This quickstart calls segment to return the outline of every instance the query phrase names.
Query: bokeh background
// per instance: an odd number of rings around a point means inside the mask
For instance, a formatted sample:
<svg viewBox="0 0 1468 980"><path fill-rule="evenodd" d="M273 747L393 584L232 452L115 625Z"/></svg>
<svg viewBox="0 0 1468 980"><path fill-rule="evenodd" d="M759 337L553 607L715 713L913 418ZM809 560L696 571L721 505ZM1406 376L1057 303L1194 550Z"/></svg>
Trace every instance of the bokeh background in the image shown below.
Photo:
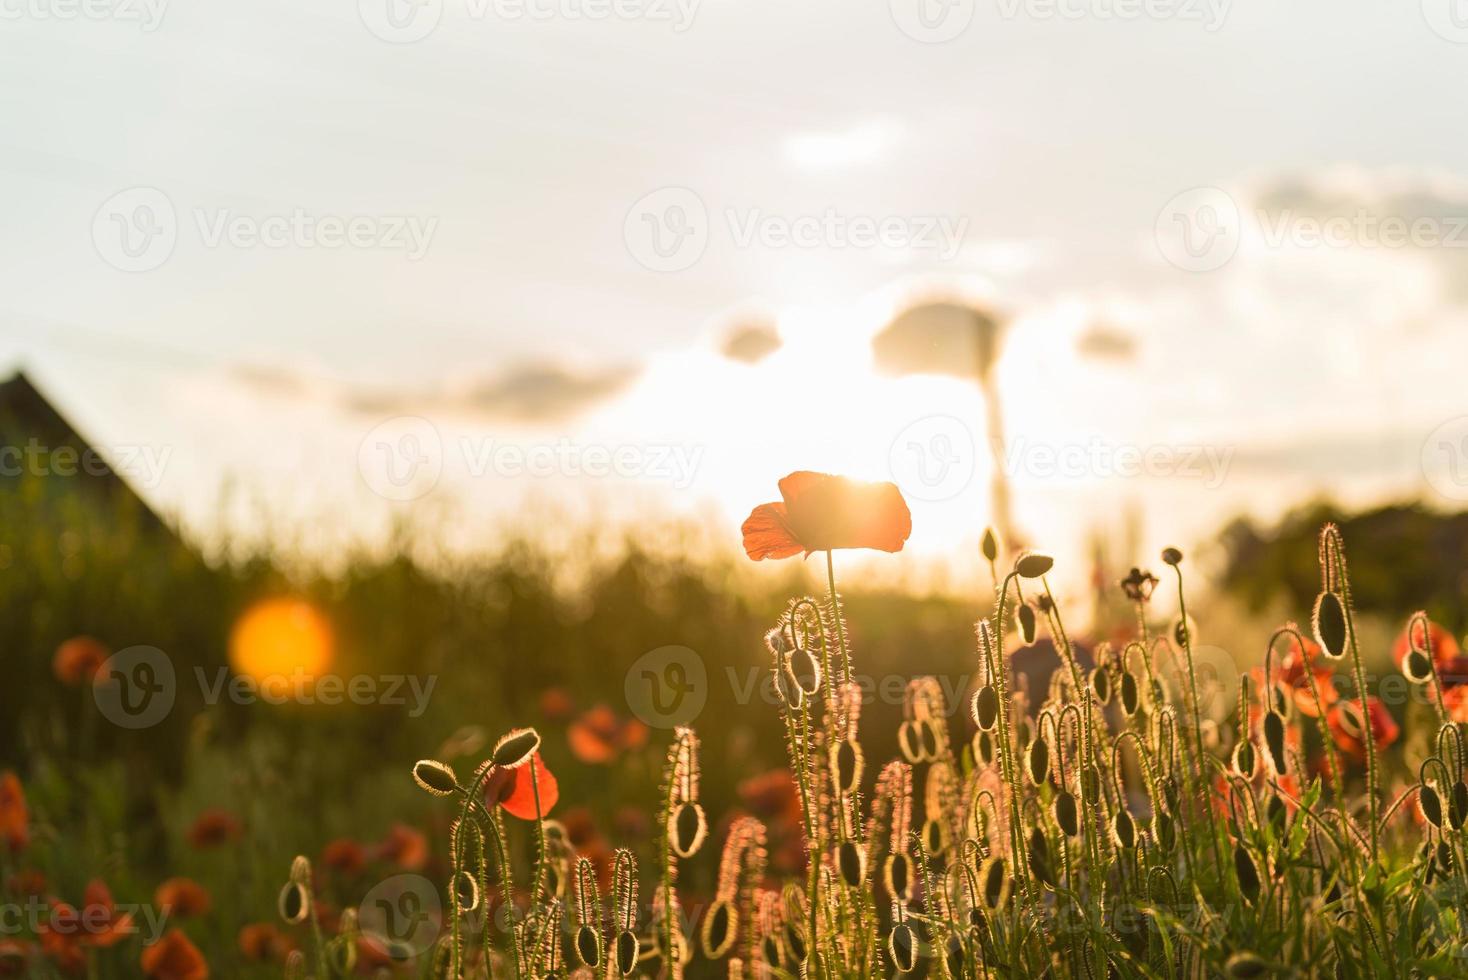
<svg viewBox="0 0 1468 980"><path fill-rule="evenodd" d="M777 868L800 862L762 636L790 597L824 587L821 561L748 562L737 527L796 468L897 482L912 506L914 535L899 556L837 555L859 667L876 685L863 725L870 758L892 754L901 705L881 684L933 672L960 698L973 671L972 624L988 605L981 533L1052 551L1065 617L1087 647L1131 622L1115 582L1171 544L1187 552L1193 613L1225 672L1257 663L1270 627L1309 614L1319 523L1343 523L1370 657L1387 673L1390 640L1417 607L1461 636L1468 549L1468 409L1460 383L1468 342L1468 140L1458 119L1468 31L1448 0L1381 6L1212 0L777 2L717 0L372 0L327 4L27 0L4 6L0 35L0 518L0 759L7 910L107 881L118 901L156 906L159 883L182 875L206 889L212 906L183 925L219 975L275 975L282 932L253 964L241 928L269 921L292 854L316 859L327 909L351 907L395 874L443 875L447 814L407 778L413 761L435 755L468 769L508 727L537 725L561 793L553 813L585 854L649 847L661 761L675 720L704 733L704 800L717 831L741 811L772 822ZM703 689L687 718L660 711L649 685L692 677ZM143 937L88 954L104 976L132 976ZM0 948L5 967L64 974L79 961ZM711 889L716 852L683 869L690 896ZM162 683L170 703L144 717L119 708ZM338 705L310 695L326 677L363 685ZM37 938L7 918L0 944ZM97 687L116 668L139 687Z"/></svg>

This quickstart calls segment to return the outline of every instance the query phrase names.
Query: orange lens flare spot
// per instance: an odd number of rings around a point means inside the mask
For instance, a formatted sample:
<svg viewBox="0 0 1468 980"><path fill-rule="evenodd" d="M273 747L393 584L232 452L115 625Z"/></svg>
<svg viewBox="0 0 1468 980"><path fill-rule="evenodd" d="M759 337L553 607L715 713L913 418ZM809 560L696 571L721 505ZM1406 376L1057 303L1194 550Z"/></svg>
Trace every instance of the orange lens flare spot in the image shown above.
<svg viewBox="0 0 1468 980"><path fill-rule="evenodd" d="M234 673L254 679L264 695L279 693L283 695L302 684L307 686L330 667L333 656L333 636L330 622L316 607L304 600L293 598L272 598L255 603L240 616L231 631L229 657Z"/></svg>

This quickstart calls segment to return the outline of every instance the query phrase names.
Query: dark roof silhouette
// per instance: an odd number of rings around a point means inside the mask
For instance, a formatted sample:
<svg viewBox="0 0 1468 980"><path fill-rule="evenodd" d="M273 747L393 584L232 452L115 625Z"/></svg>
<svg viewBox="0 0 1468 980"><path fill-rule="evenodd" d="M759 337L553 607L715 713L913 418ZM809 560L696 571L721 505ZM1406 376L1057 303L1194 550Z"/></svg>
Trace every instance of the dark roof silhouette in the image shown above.
<svg viewBox="0 0 1468 980"><path fill-rule="evenodd" d="M21 480L31 477L47 480L47 490L59 497L71 494L82 495L110 508L121 506L136 507L142 523L172 535L172 529L107 461L106 455L95 448L60 412L23 371L18 371L0 384L0 492L18 485ZM47 455L67 446L75 453L74 465L69 465L65 473L55 472L47 465L35 466L30 462L42 453Z"/></svg>

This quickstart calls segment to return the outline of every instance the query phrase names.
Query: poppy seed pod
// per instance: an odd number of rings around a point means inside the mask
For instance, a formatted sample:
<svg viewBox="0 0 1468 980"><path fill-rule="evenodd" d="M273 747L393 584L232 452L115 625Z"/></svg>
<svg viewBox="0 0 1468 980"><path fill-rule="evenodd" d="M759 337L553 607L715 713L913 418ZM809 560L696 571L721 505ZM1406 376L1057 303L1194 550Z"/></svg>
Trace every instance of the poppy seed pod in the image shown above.
<svg viewBox="0 0 1468 980"><path fill-rule="evenodd" d="M421 760L413 766L412 774L416 783L427 792L437 796L448 796L461 789L453 771L447 764L434 760Z"/></svg>
<svg viewBox="0 0 1468 980"><path fill-rule="evenodd" d="M996 726L1000 705L998 694L994 687L986 684L975 693L972 703L972 712L976 725L985 732L991 730Z"/></svg>
<svg viewBox="0 0 1468 980"><path fill-rule="evenodd" d="M1347 625L1344 606L1339 595L1331 591L1324 591L1319 594L1314 607L1312 617L1312 626L1315 637L1321 648L1324 655L1332 659L1340 659L1345 655L1347 646Z"/></svg>
<svg viewBox="0 0 1468 980"><path fill-rule="evenodd" d="M1014 570L1020 577L1028 579L1040 578L1049 572L1053 566L1054 560L1050 555L1038 552L1026 551L1020 555L1015 564Z"/></svg>
<svg viewBox="0 0 1468 980"><path fill-rule="evenodd" d="M513 729L504 735L496 744L490 759L497 768L506 769L514 769L528 762L540 747L541 740L537 731L532 728Z"/></svg>

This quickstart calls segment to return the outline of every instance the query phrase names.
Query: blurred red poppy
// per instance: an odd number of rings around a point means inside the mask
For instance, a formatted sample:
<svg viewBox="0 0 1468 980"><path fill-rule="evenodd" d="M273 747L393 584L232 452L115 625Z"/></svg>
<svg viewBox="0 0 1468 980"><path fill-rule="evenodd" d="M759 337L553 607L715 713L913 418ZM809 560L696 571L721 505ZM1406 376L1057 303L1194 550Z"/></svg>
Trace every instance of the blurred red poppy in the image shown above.
<svg viewBox="0 0 1468 980"><path fill-rule="evenodd" d="M34 869L23 869L10 876L5 883L6 890L12 895L19 897L37 897L43 895L46 890L46 877L41 871Z"/></svg>
<svg viewBox="0 0 1468 980"><path fill-rule="evenodd" d="M209 973L208 966L199 950L181 930L175 928L168 931L162 939L142 951L141 964L146 976L155 980L207 980Z"/></svg>
<svg viewBox="0 0 1468 980"><path fill-rule="evenodd" d="M249 923L240 929L237 939L238 948L244 959L250 962L271 962L282 963L295 946L294 942L273 923Z"/></svg>
<svg viewBox="0 0 1468 980"><path fill-rule="evenodd" d="M1308 717L1318 717L1317 703L1311 689L1311 679L1313 675L1315 689L1319 697L1320 705L1327 708L1338 700L1339 693L1334 683L1334 671L1321 657L1322 651L1318 644L1307 638L1303 648L1292 638L1288 649L1276 670L1276 680L1291 692L1294 701L1299 711Z"/></svg>
<svg viewBox="0 0 1468 980"><path fill-rule="evenodd" d="M777 819L796 821L800 820L801 810L798 785L788 769L777 769L743 780L738 784L737 791L741 800L753 815L768 822Z"/></svg>
<svg viewBox="0 0 1468 980"><path fill-rule="evenodd" d="M1345 753L1359 763L1364 763L1367 756L1366 745L1367 725L1363 723L1361 704L1358 700L1340 702L1328 710L1326 719L1328 728L1337 746ZM1365 710L1369 723L1369 729L1378 750L1395 742L1400 732L1399 727L1383 703L1377 697L1367 697Z"/></svg>
<svg viewBox="0 0 1468 980"><path fill-rule="evenodd" d="M613 710L603 704L598 704L578 717L567 731L568 744L579 761L588 764L605 764L611 762L624 750L634 750L646 744L648 733L647 725L636 719L620 719Z"/></svg>
<svg viewBox="0 0 1468 980"><path fill-rule="evenodd" d="M33 944L21 939L0 938L0 976L16 976L29 975L30 969L29 962L34 950Z"/></svg>
<svg viewBox="0 0 1468 980"><path fill-rule="evenodd" d="M352 839L342 838L329 842L323 849L320 862L322 866L344 876L353 877L363 872L367 862L366 850L362 845Z"/></svg>
<svg viewBox="0 0 1468 980"><path fill-rule="evenodd" d="M1463 657L1458 642L1448 630L1434 623L1429 623L1425 638L1421 620L1414 620L1411 625L1411 643L1407 630L1403 630L1394 643L1392 650L1393 660L1399 670L1403 669L1406 657L1410 649L1415 648L1429 653L1444 684L1468 682L1468 658Z"/></svg>
<svg viewBox="0 0 1468 980"><path fill-rule="evenodd" d="M540 753L536 751L530 763L510 769L497 768L484 783L484 796L487 804L492 806L498 804L513 816L523 820L535 820L537 816L536 796L538 791L540 816L548 815L558 800L558 783L542 759Z"/></svg>
<svg viewBox="0 0 1468 980"><path fill-rule="evenodd" d="M416 829L398 822L392 826L383 841L379 843L376 849L376 855L379 859L388 861L405 870L420 870L428 861L428 842L424 834Z"/></svg>
<svg viewBox="0 0 1468 980"><path fill-rule="evenodd" d="M29 813L23 787L17 775L13 771L7 770L0 774L0 836L11 853L17 853L26 848L29 842Z"/></svg>
<svg viewBox="0 0 1468 980"><path fill-rule="evenodd" d="M562 721L570 717L575 708L574 702L569 692L563 687L552 687L543 691L539 699L539 706L541 714L549 721Z"/></svg>
<svg viewBox="0 0 1468 980"><path fill-rule="evenodd" d="M83 905L79 909L57 899L50 899L50 916L39 929L44 950L63 967L85 957L80 951L86 947L111 947L121 942L137 931L131 914L118 912L108 886L99 879L92 879L85 888Z"/></svg>
<svg viewBox="0 0 1468 980"><path fill-rule="evenodd" d="M843 477L799 470L778 482L783 501L756 506L742 526L744 548L752 560L789 558L798 554L839 549L868 548L890 552L900 551L911 532L911 514L897 486L891 483L866 483Z"/></svg>
<svg viewBox="0 0 1468 980"><path fill-rule="evenodd" d="M67 640L59 645L53 658L52 671L60 682L72 686L93 681L98 671L110 655L108 649L98 640L89 636L78 636Z"/></svg>
<svg viewBox="0 0 1468 980"><path fill-rule="evenodd" d="M227 811L215 808L202 811L187 832L187 840L195 848L203 849L217 846L234 841L242 836L243 828L239 820Z"/></svg>
<svg viewBox="0 0 1468 980"><path fill-rule="evenodd" d="M181 918L195 917L206 913L212 906L211 896L205 888L191 879L183 877L176 877L165 880L155 891L155 904L166 913Z"/></svg>

